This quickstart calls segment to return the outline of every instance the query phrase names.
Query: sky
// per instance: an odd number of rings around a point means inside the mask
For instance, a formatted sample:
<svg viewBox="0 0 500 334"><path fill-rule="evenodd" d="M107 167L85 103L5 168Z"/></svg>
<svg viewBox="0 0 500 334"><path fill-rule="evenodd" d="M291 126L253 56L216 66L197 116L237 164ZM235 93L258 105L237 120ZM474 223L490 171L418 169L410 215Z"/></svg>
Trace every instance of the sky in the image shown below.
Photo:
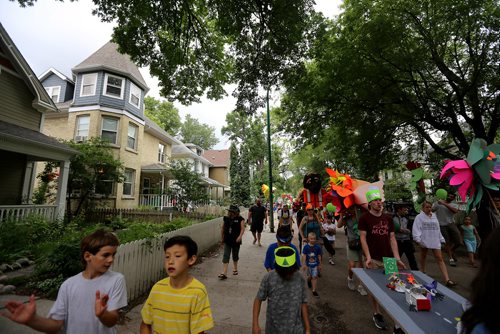
<svg viewBox="0 0 500 334"><path fill-rule="evenodd" d="M91 0L81 0L74 2L67 0L63 2L52 0L38 0L33 7L22 8L15 2L4 0L0 0L0 21L36 75L40 75L52 67L71 78L71 68L79 64L111 39L114 23L103 23L97 16L93 16L91 12L94 5ZM225 115L233 110L236 100L232 97L230 88L227 89L228 96L222 100L214 101L202 98L200 103L187 106L173 102L183 120L187 113L202 123L207 124L215 128L215 133L220 142L213 149L227 149L230 144L226 137L221 135L221 129L225 124ZM317 0L316 9L322 11L325 16L332 17L339 13L339 6L342 0ZM147 95L161 99L156 79L150 76L147 68L140 68L141 72L150 90ZM277 103L278 96L271 103Z"/></svg>

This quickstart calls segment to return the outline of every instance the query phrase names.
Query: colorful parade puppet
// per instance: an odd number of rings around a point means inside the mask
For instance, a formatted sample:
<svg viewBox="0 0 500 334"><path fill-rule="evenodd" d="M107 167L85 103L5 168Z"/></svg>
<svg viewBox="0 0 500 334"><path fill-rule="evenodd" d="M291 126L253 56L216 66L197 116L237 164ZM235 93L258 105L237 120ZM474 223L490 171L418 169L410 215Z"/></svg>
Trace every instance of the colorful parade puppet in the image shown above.
<svg viewBox="0 0 500 334"><path fill-rule="evenodd" d="M348 174L344 174L332 169L326 168L326 171L330 177L329 182L329 190L332 197L331 201L336 207L337 213L341 212L355 204L360 205L366 208L367 206L366 193L372 189L376 188L380 190L382 201L385 201L383 190L384 182L379 181L372 183L362 180L351 178Z"/></svg>
<svg viewBox="0 0 500 334"><path fill-rule="evenodd" d="M321 209L332 201L332 196L324 189L322 189L322 186L320 174L316 173L309 173L304 176L303 183L303 187L304 187L298 196L298 200L307 204L311 204L315 209Z"/></svg>

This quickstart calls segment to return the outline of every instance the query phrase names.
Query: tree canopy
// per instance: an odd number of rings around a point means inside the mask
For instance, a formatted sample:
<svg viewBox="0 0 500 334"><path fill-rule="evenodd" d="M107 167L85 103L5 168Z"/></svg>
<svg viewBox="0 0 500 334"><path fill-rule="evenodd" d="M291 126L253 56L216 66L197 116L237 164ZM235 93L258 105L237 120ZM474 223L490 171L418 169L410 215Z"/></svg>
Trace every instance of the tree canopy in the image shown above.
<svg viewBox="0 0 500 334"><path fill-rule="evenodd" d="M93 0L96 7L92 12L106 22L116 21L117 25L114 29L113 39L119 46L120 51L129 54L133 61L140 66L149 66L151 75L158 78L162 96L187 104L199 101L199 97L205 94L211 99L220 99L226 95L223 85L236 82L237 88L238 105L254 111L260 104L258 87L269 87L278 83L282 74L302 58L306 43L305 35L309 34L314 0L194 0L190 1L176 0ZM32 6L37 0L17 0L21 6Z"/></svg>
<svg viewBox="0 0 500 334"><path fill-rule="evenodd" d="M179 111L174 107L173 103L166 101L161 101L147 95L144 100L144 109L145 115L160 126L165 131L173 136L177 135L180 129L182 124L181 119L179 115Z"/></svg>
<svg viewBox="0 0 500 334"><path fill-rule="evenodd" d="M207 124L201 123L196 119L189 114L187 114L184 121L181 126L180 131L180 137L182 142L187 143L192 143L197 145L204 149L210 149L218 143L218 139L215 134L215 128Z"/></svg>
<svg viewBox="0 0 500 334"><path fill-rule="evenodd" d="M343 14L318 34L311 50L309 61L285 78L286 93L282 101L283 128L307 144L327 143L334 161L346 155L353 161L362 161L365 165L362 174L371 175L377 171L390 166L390 161L396 161L405 143L424 141L436 152L445 158L458 159L467 154L472 137L484 138L489 144L493 142L500 124L499 66L500 62L500 8L496 0L466 1L456 0L432 1L389 0L375 1L367 0L357 1L345 0ZM450 138L451 145L445 145L439 138Z"/></svg>

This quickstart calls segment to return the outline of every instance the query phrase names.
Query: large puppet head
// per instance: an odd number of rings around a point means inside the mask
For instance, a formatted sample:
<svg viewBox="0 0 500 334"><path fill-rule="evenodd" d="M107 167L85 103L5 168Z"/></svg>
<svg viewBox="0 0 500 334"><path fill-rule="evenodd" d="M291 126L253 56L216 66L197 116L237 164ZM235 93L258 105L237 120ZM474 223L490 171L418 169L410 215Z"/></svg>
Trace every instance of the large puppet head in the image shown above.
<svg viewBox="0 0 500 334"><path fill-rule="evenodd" d="M316 173L309 173L304 176L303 182L303 186L306 190L307 189L313 193L317 193L320 191L321 187L321 179L320 174Z"/></svg>

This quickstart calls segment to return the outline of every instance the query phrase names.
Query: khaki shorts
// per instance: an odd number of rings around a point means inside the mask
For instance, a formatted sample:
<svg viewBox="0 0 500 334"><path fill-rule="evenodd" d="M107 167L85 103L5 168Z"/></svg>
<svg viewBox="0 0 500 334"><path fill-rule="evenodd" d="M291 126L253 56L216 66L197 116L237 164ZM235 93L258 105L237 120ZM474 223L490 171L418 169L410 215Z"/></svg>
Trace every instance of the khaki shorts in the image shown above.
<svg viewBox="0 0 500 334"><path fill-rule="evenodd" d="M346 244L346 256L348 261L358 262L362 263L363 258L362 255L362 250L357 251L351 250Z"/></svg>
<svg viewBox="0 0 500 334"><path fill-rule="evenodd" d="M372 259L371 262L371 269L383 269L384 267L384 266L383 262L378 260Z"/></svg>

